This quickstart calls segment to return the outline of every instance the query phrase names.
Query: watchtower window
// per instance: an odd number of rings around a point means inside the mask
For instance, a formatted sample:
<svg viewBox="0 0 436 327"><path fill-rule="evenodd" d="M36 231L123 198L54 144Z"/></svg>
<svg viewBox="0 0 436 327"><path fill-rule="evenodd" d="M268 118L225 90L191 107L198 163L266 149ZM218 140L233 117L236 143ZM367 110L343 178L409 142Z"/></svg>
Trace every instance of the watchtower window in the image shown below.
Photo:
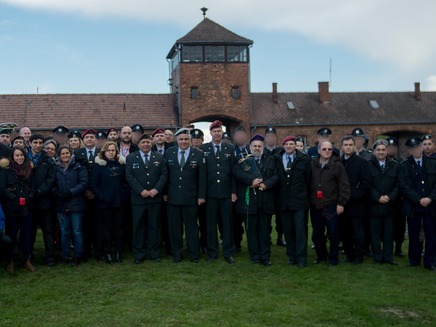
<svg viewBox="0 0 436 327"><path fill-rule="evenodd" d="M232 88L231 95L232 93L232 98L235 99L239 99L240 97L240 91L238 86L233 86Z"/></svg>
<svg viewBox="0 0 436 327"><path fill-rule="evenodd" d="M208 62L224 62L225 60L225 47L223 46L205 46L205 61Z"/></svg>
<svg viewBox="0 0 436 327"><path fill-rule="evenodd" d="M201 46L183 46L182 51L182 58L183 62L202 62L203 60L203 47Z"/></svg>
<svg viewBox="0 0 436 327"><path fill-rule="evenodd" d="M198 97L198 87L193 87L195 86L191 87L191 99L197 99Z"/></svg>
<svg viewBox="0 0 436 327"><path fill-rule="evenodd" d="M247 62L248 60L248 54L247 47L245 46L227 46L227 61L230 62Z"/></svg>

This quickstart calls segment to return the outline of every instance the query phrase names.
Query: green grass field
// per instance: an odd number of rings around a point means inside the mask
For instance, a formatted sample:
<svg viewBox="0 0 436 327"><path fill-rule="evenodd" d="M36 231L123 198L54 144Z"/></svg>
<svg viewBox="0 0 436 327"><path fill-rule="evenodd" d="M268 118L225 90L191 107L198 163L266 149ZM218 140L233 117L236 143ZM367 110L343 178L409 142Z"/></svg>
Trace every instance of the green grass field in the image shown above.
<svg viewBox="0 0 436 327"><path fill-rule="evenodd" d="M408 268L406 258L398 259L399 267L373 265L371 257L359 267L343 263L336 267L310 265L303 269L287 265L285 249L273 245L272 250L272 267L251 264L246 248L236 256L236 265L228 265L221 256L217 262L209 263L204 255L198 265L185 260L176 265L169 256L164 256L159 264L147 261L140 265L134 265L132 256L126 253L122 264L109 265L103 262L91 261L75 268L64 265L49 268L36 261L37 272L30 273L18 267L12 276L0 271L0 326L236 326L389 326L436 326L435 274L421 267ZM38 236L38 256L42 259L42 240ZM314 251L309 249L309 263L316 257Z"/></svg>

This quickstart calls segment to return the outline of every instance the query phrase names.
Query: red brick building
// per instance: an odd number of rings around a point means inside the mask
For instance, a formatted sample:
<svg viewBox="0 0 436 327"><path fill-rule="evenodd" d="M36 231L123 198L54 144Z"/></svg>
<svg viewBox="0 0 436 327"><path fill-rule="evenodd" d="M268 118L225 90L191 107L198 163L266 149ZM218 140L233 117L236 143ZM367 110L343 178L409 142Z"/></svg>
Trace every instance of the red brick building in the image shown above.
<svg viewBox="0 0 436 327"><path fill-rule="evenodd" d="M34 131L50 132L56 125L64 125L70 128L89 128L104 129L139 123L149 130L159 127L174 129L191 123L221 119L230 131L242 124L253 133L263 133L266 126L276 126L280 139L289 134L306 136L309 145L315 142L317 129L324 126L331 127L333 141L338 142L343 135L348 134L356 127L361 127L369 137L370 143L383 134L399 137L401 143L410 136L436 132L436 92L421 92L419 83L415 83L415 89L410 92L365 92L331 93L327 82L319 82L319 92L297 93L278 92L278 85L273 82L271 92L252 93L250 89L250 53L253 41L236 34L209 19L205 18L192 30L176 42L169 52L167 58L170 64L170 77L171 93L165 94L46 94L0 95L0 121L14 122L19 126L28 126Z"/></svg>

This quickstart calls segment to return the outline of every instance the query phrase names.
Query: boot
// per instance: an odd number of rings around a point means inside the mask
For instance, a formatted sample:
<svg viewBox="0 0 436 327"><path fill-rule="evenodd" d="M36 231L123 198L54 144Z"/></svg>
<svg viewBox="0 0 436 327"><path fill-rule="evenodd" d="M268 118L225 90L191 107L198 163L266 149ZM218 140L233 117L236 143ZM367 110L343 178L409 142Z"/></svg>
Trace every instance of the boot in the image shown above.
<svg viewBox="0 0 436 327"><path fill-rule="evenodd" d="M34 272L36 269L31 262L30 258L28 259L27 260L25 264L25 268L30 272Z"/></svg>
<svg viewBox="0 0 436 327"><path fill-rule="evenodd" d="M113 260L112 261L112 257L111 254L107 254L106 253L105 258L106 263L111 264Z"/></svg>
<svg viewBox="0 0 436 327"><path fill-rule="evenodd" d="M119 252L116 253L115 262L117 263L121 263L122 261L121 257L121 253Z"/></svg>
<svg viewBox="0 0 436 327"><path fill-rule="evenodd" d="M13 273L14 271L14 263L12 259L11 259L7 265L6 267L6 271L9 273Z"/></svg>

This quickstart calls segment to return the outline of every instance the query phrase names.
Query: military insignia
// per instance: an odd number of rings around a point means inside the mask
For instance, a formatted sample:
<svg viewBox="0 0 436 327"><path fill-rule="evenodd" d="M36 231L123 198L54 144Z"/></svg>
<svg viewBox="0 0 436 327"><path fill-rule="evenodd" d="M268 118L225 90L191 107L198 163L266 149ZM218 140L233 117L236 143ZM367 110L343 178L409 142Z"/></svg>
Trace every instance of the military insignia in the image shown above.
<svg viewBox="0 0 436 327"><path fill-rule="evenodd" d="M154 166L156 166L156 167L160 165L160 162L159 161L155 161L154 163L153 161Z"/></svg>
<svg viewBox="0 0 436 327"><path fill-rule="evenodd" d="M243 170L247 172L249 172L251 167L246 163L245 163L243 167Z"/></svg>

